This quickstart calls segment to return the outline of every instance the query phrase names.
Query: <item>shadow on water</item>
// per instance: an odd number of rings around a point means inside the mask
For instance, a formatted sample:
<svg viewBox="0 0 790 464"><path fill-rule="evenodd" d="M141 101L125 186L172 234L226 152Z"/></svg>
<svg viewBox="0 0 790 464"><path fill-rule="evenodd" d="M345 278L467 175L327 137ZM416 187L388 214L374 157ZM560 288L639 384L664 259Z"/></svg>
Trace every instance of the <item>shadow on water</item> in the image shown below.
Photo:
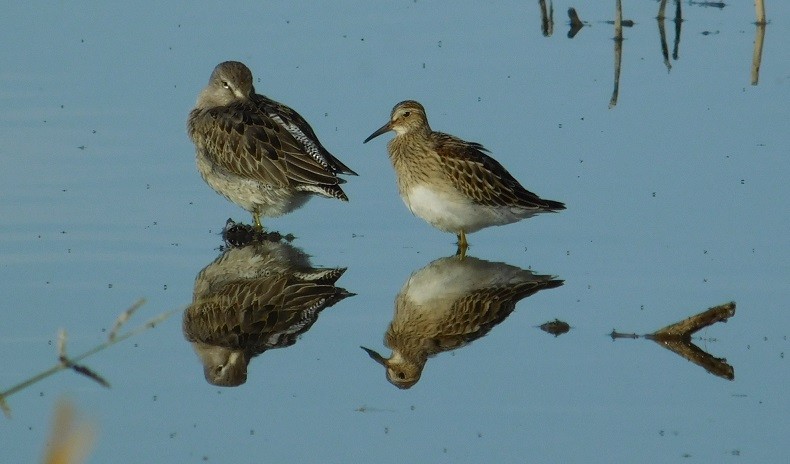
<svg viewBox="0 0 790 464"><path fill-rule="evenodd" d="M411 274L396 297L394 316L385 334L384 343L393 351L388 359L371 349L362 347L372 358L386 369L386 377L395 386L404 389L414 386L420 379L428 358L443 352L460 348L486 335L511 314L519 301L542 290L561 286L564 282L550 275L538 275L528 270L500 262L491 262L468 256L463 259L453 256L438 259Z"/></svg>
<svg viewBox="0 0 790 464"><path fill-rule="evenodd" d="M248 365L252 359L268 350L291 346L314 325L321 311L354 294L334 285L347 268L316 268L311 265L307 255L276 234L262 234L247 226L237 225L230 222L223 233L227 245L221 255L199 272L196 278L192 303L183 313L183 332L202 362L206 380L211 384L221 386L238 386L246 382Z"/></svg>

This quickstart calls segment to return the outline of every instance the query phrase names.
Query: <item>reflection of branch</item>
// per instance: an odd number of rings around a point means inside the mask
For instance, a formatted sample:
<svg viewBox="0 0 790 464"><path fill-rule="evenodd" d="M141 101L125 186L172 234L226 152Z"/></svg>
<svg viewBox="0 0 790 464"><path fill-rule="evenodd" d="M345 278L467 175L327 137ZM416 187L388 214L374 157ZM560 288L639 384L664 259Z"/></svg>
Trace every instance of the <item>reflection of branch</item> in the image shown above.
<svg viewBox="0 0 790 464"><path fill-rule="evenodd" d="M688 340L676 338L672 339L652 339L657 343L663 347L670 350L691 362L698 365L714 375L730 380L734 380L734 368L726 362L725 358L717 358L704 351Z"/></svg>
<svg viewBox="0 0 790 464"><path fill-rule="evenodd" d="M732 302L717 306L678 322L641 337L651 340L702 367L713 374L730 380L734 380L734 370L732 366L726 363L726 359L714 357L702 350L691 342L691 334L696 332L717 322L725 322L735 314L735 303ZM612 339L625 338L640 338L635 334L620 333L614 330L610 335Z"/></svg>
<svg viewBox="0 0 790 464"><path fill-rule="evenodd" d="M681 34L681 26L683 21L682 17L682 13L680 0L675 0L676 5L676 9L674 21L675 25L675 38L672 57L675 60L677 60L679 55L679 46Z"/></svg>
<svg viewBox="0 0 790 464"><path fill-rule="evenodd" d="M551 0L549 0L548 9L546 4L546 0L539 0L539 3L541 11L541 29L543 36L550 37L553 33L553 4Z"/></svg>
<svg viewBox="0 0 790 464"><path fill-rule="evenodd" d="M72 369L79 373L87 376L105 386L110 386L103 378L90 369L76 363L119 342L152 328L169 317L174 311L168 311L125 333L118 336L117 331L131 312L143 304L145 300L140 300L120 315L107 341L77 356L70 358L65 355L65 332L60 332L58 343L58 363L46 370L0 393L0 406L7 417L10 416L10 409L5 401L7 397L30 386L63 369Z"/></svg>
<svg viewBox="0 0 790 464"><path fill-rule="evenodd" d="M616 5L616 14L614 26L615 26L615 35L614 39L615 43L615 67L614 86L612 96L610 100L609 107L610 109L616 106L619 93L619 83L621 67L623 34L622 33L622 5L621 0L617 0Z"/></svg>
<svg viewBox="0 0 790 464"><path fill-rule="evenodd" d="M668 73L671 69L671 64L669 60L668 49L666 38L665 28L664 24L665 14L665 8L667 0L661 0L657 17L656 17L658 25L659 30L662 53L664 60L665 66L667 67Z"/></svg>
<svg viewBox="0 0 790 464"><path fill-rule="evenodd" d="M761 58L766 26L764 22L760 24L759 19L756 26L756 32L752 66L751 71L751 85L758 85L761 62Z"/></svg>

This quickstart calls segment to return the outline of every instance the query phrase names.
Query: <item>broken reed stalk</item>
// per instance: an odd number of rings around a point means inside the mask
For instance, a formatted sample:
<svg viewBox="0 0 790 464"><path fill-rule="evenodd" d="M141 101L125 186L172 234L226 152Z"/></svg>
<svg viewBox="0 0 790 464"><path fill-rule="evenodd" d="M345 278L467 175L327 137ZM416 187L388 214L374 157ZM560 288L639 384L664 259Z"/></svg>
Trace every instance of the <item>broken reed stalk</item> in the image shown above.
<svg viewBox="0 0 790 464"><path fill-rule="evenodd" d="M165 312L151 319L145 323L125 333L118 335L118 330L132 312L144 304L145 300L141 299L120 315L113 329L110 333L107 341L74 357L70 358L65 356L65 331L59 331L58 344L58 363L50 368L0 393L0 407L8 418L10 415L10 409L5 400L12 395L46 378L55 373L65 369L72 369L108 387L108 383L96 373L84 366L76 363L111 346L154 327L172 315L175 310Z"/></svg>
<svg viewBox="0 0 790 464"><path fill-rule="evenodd" d="M757 25L766 25L766 20L764 0L755 0L756 20Z"/></svg>

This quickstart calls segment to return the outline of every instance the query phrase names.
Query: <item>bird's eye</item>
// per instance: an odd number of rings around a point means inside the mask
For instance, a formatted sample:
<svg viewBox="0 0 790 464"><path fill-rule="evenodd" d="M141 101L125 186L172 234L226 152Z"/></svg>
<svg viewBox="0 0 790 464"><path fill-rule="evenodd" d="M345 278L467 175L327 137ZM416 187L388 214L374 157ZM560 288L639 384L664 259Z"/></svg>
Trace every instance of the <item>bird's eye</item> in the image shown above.
<svg viewBox="0 0 790 464"><path fill-rule="evenodd" d="M398 378L402 380L406 378L405 373L401 372L398 372L397 375Z"/></svg>
<svg viewBox="0 0 790 464"><path fill-rule="evenodd" d="M222 81L222 86L226 89L230 89L230 86L228 82L226 81Z"/></svg>
<svg viewBox="0 0 790 464"><path fill-rule="evenodd" d="M407 111L403 113L403 117L407 117L410 116L411 113L409 112L411 111Z"/></svg>

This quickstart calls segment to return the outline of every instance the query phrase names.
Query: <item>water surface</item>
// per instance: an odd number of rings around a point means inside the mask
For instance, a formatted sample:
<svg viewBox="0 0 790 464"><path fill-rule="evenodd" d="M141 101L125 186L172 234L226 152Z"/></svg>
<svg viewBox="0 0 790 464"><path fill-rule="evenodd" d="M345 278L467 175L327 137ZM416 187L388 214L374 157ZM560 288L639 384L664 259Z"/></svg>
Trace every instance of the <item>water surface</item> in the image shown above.
<svg viewBox="0 0 790 464"><path fill-rule="evenodd" d="M383 5L345 1L322 4L283 2L163 6L158 4L7 6L0 27L3 42L0 101L0 285L5 307L0 339L2 390L56 363L56 329L67 329L69 355L103 342L117 315L141 296L148 300L129 323L130 328L169 309L179 312L163 324L83 361L112 384L109 390L74 372L61 372L7 399L14 417L3 424L4 455L19 463L40 460L56 402L65 395L98 431L89 462L661 462L788 462L787 367L790 271L787 158L790 85L788 5L770 1L757 85L751 85L756 29L752 2L727 2L723 8L682 1L679 36L674 1L667 5L665 62L655 1L624 2L624 17L636 23L624 29L617 101L611 108L615 71L614 3L553 5L554 33L542 34L539 2L400 2ZM206 383L200 361L182 334L180 311L190 304L197 274L220 255L220 232L228 217L248 222L248 214L216 194L200 180L185 129L186 116L215 64L228 59L242 60L253 70L257 90L300 111L332 153L361 175L345 184L350 203L316 199L291 215L266 222L267 227L297 237L291 244L309 255L314 267L348 268L336 284L356 295L327 308L293 346L264 352L251 360L245 384L232 389ZM512 314L470 345L431 357L418 383L406 391L394 387L359 345L389 353L382 340L394 314L396 296L412 274L455 251L454 237L431 228L403 206L385 150L387 135L364 145L362 140L387 120L392 105L406 98L423 102L433 128L484 144L530 191L566 203L568 210L471 234L469 256L557 277L565 284L521 300ZM611 329L644 334L728 300L738 304L735 317L696 334L695 344L734 367L734 380L722 379L647 340L610 340ZM558 318L571 324L570 332L555 338L536 327ZM587 24L569 40L566 10L571 5Z"/></svg>

